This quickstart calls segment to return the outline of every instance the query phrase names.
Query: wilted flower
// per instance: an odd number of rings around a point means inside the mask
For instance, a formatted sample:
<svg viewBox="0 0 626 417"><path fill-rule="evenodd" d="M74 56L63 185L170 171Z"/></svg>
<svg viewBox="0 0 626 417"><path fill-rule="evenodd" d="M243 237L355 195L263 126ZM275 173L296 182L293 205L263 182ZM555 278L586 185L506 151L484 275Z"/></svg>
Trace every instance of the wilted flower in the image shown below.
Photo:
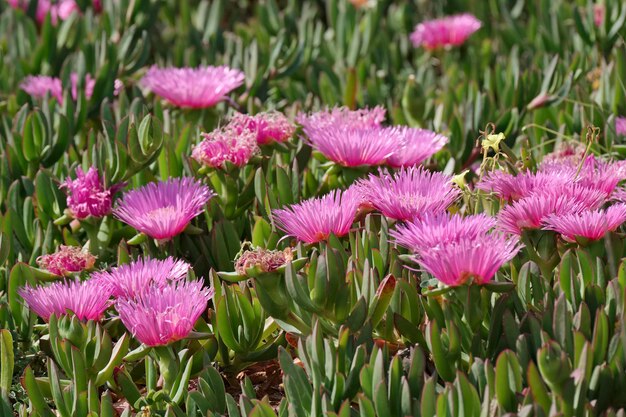
<svg viewBox="0 0 626 417"><path fill-rule="evenodd" d="M397 128L400 138L395 150L391 156L387 159L387 164L395 168L419 165L444 147L448 142L448 137L429 130L405 127Z"/></svg>
<svg viewBox="0 0 626 417"><path fill-rule="evenodd" d="M380 126L385 117L386 109L381 106L377 106L371 109L367 108L355 110L351 110L346 107L337 107L316 112L309 114L301 114L297 116L296 120L303 128L306 134L307 129L314 128L321 129L333 125L339 125L345 128L360 129Z"/></svg>
<svg viewBox="0 0 626 417"><path fill-rule="evenodd" d="M616 117L615 122L615 129L617 134L620 135L626 135L626 117Z"/></svg>
<svg viewBox="0 0 626 417"><path fill-rule="evenodd" d="M370 175L368 179L359 181L358 187L363 196L363 200L371 205L387 217L398 220L410 220L428 213L432 214L444 212L460 195L460 190L452 184L451 177L439 172L433 172L420 168L404 168L393 174L382 172L377 176Z"/></svg>
<svg viewBox="0 0 626 417"><path fill-rule="evenodd" d="M446 243L421 252L416 259L422 267L440 281L449 286L459 286L471 279L473 283L481 285L490 281L501 266L512 259L519 251L523 247L519 242L517 237L509 237L496 233L479 236L473 239L463 239L459 241Z"/></svg>
<svg viewBox="0 0 626 417"><path fill-rule="evenodd" d="M468 216L452 215L448 213L442 213L433 215L427 214L421 218L402 224L397 225L395 229L390 231L390 235L394 238L397 244L407 248L414 252L421 253L445 244L459 242L463 240L473 240L487 233L495 227L496 223L495 219L485 214L472 215Z"/></svg>
<svg viewBox="0 0 626 417"><path fill-rule="evenodd" d="M27 285L17 291L32 310L47 322L52 314L59 316L66 315L73 313L81 320L99 320L110 305L110 293L106 285L93 280L84 281L74 280L75 281L56 282L46 286L31 287Z"/></svg>
<svg viewBox="0 0 626 417"><path fill-rule="evenodd" d="M194 68L159 68L153 65L142 79L141 83L157 95L165 99L177 107L200 108L212 107L224 99L230 92L243 84L245 77L242 71L224 66L209 66Z"/></svg>
<svg viewBox="0 0 626 417"><path fill-rule="evenodd" d="M20 85L20 88L30 95L35 98L44 98L49 93L51 97L55 98L60 105L63 101L63 88L61 79L55 77L45 76L27 76ZM84 86L85 90L85 96L88 100L91 98L95 84L95 80L88 74L86 74ZM79 78L75 72L70 75L70 87L72 98L77 101Z"/></svg>
<svg viewBox="0 0 626 417"><path fill-rule="evenodd" d="M204 206L214 194L208 187L190 178L172 178L164 182L150 183L142 187L128 192L123 195L118 205L113 211L115 217L130 225L139 231L157 240L168 240L179 234L187 227L191 220L202 212Z"/></svg>
<svg viewBox="0 0 626 417"><path fill-rule="evenodd" d="M42 268L56 275L63 276L89 269L94 266L96 258L86 250L76 246L69 246L61 245L56 253L43 255L37 258L37 264Z"/></svg>
<svg viewBox="0 0 626 417"><path fill-rule="evenodd" d="M260 146L274 142L285 142L292 137L295 131L295 127L287 118L284 114L276 111L258 113L255 115L247 115L238 113L229 121L229 128L241 133L247 130L253 131L256 135L256 141Z"/></svg>
<svg viewBox="0 0 626 417"><path fill-rule="evenodd" d="M212 168L222 168L225 162L229 162L240 167L246 165L252 156L259 152L259 148L256 141L257 133L250 130L244 130L240 132L228 127L217 129L210 133L202 133L203 139L192 151L192 157L197 161L202 164Z"/></svg>
<svg viewBox="0 0 626 417"><path fill-rule="evenodd" d="M92 279L101 281L109 286L114 297L118 297L133 298L145 291L150 287L157 287L161 288L183 279L187 276L190 265L186 262L182 260L178 260L171 257L161 260L146 257L111 269L111 271L100 271L92 274Z"/></svg>
<svg viewBox="0 0 626 417"><path fill-rule="evenodd" d="M191 282L187 281L180 281L179 283L162 287L152 286L133 299L121 298L116 301L116 308L123 324L139 341L148 346L156 346L165 345L184 338L192 331L195 324L206 308L208 300L214 295L214 289L204 288L202 282L198 281Z"/></svg>
<svg viewBox="0 0 626 417"><path fill-rule="evenodd" d="M67 200L67 204L72 216L78 219L84 219L90 216L98 218L106 215L111 212L112 204L112 196L124 185L120 184L115 185L109 189L105 189L98 172L96 168L92 167L85 173L81 167L77 167L75 172L77 178L73 180L69 177L61 184L61 188L66 188L68 193Z"/></svg>
<svg viewBox="0 0 626 417"><path fill-rule="evenodd" d="M564 239L572 242L576 242L578 237L590 240L597 240L603 237L607 232L616 230L622 224L626 221L626 204L616 204L604 210L594 210L557 215L551 215L545 218L544 223L544 229L556 231L562 235Z"/></svg>
<svg viewBox="0 0 626 417"><path fill-rule="evenodd" d="M290 236L295 236L298 240L308 243L314 243L328 239L331 234L342 236L348 233L355 219L356 213L361 201L359 193L352 187L344 191L335 190L319 198L313 198L290 206L285 209L274 210L273 215L278 227L284 231Z"/></svg>
<svg viewBox="0 0 626 417"><path fill-rule="evenodd" d="M272 272L294 259L293 258L293 254L290 248L283 250L269 250L262 248L255 248L257 249L244 251L235 263L235 271L240 275L245 276L248 269L256 267L262 272Z"/></svg>
<svg viewBox="0 0 626 417"><path fill-rule="evenodd" d="M418 24L410 37L414 46L418 47L421 46L430 50L450 46L457 46L462 44L475 32L481 27L481 23L475 16L466 13L428 21Z"/></svg>
<svg viewBox="0 0 626 417"><path fill-rule="evenodd" d="M502 209L498 216L498 225L500 229L508 233L520 235L524 229L536 229L541 227L542 222L550 215L562 215L572 213L579 213L587 210L596 209L606 200L606 194L599 190L588 188L578 185L565 186L548 188L540 192L536 192Z"/></svg>

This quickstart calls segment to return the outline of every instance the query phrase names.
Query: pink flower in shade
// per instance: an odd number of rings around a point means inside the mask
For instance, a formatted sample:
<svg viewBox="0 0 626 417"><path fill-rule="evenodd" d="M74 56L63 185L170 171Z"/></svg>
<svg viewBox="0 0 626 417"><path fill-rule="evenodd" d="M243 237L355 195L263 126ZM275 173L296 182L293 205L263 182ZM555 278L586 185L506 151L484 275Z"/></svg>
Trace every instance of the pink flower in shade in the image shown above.
<svg viewBox="0 0 626 417"><path fill-rule="evenodd" d="M56 275L63 276L89 269L94 266L96 258L87 251L75 246L67 246L61 245L56 253L43 255L37 258L37 264L42 268Z"/></svg>
<svg viewBox="0 0 626 417"><path fill-rule="evenodd" d="M215 195L208 187L191 178L173 178L164 182L150 183L140 188L129 191L123 195L118 205L113 211L115 217L133 227L139 231L157 240L166 241L183 232L193 218L199 215L211 197Z"/></svg>
<svg viewBox="0 0 626 417"><path fill-rule="evenodd" d="M615 122L615 129L617 134L620 135L626 135L626 117L616 117Z"/></svg>
<svg viewBox="0 0 626 417"><path fill-rule="evenodd" d="M91 275L93 280L99 280L105 283L109 286L114 297L134 298L151 287L155 287L162 288L183 279L187 276L190 266L187 262L169 257L163 260L155 259L146 257L111 269L111 271L102 271L96 272Z"/></svg>
<svg viewBox="0 0 626 417"><path fill-rule="evenodd" d="M230 121L228 126L238 132L242 132L248 130L252 131L256 133L256 141L260 146L274 142L285 142L291 138L295 131L295 126L289 121L285 115L276 111L270 112L265 112L254 115L248 115L237 113Z"/></svg>
<svg viewBox="0 0 626 417"><path fill-rule="evenodd" d="M488 192L492 192L500 198L509 201L515 201L528 196L537 190L542 190L548 187L560 186L572 183L574 173L561 171L541 172L534 173L529 171L525 171L515 175L498 170L489 172L476 184L476 188Z"/></svg>
<svg viewBox="0 0 626 417"><path fill-rule="evenodd" d="M602 4L597 3L593 5L594 23L596 27L601 27L604 21L605 13L605 6Z"/></svg>
<svg viewBox="0 0 626 417"><path fill-rule="evenodd" d="M157 95L165 99L175 106L193 108L204 108L211 107L224 100L229 93L243 84L245 77L243 72L224 66L209 66L194 68L160 68L153 66L142 79L141 83Z"/></svg>
<svg viewBox="0 0 626 417"><path fill-rule="evenodd" d="M472 239L464 239L454 242L448 242L419 253L416 259L423 268L440 281L449 286L458 286L464 284L471 278L473 283L481 285L490 281L498 270L515 256L523 246L519 242L517 237L509 237L496 233L482 235Z"/></svg>
<svg viewBox="0 0 626 417"><path fill-rule="evenodd" d="M352 128L337 124L323 127L313 127L304 129L312 147L323 154L328 159L344 167L371 166L382 165L397 150L400 139L400 131L396 128L373 127L363 128Z"/></svg>
<svg viewBox="0 0 626 417"><path fill-rule="evenodd" d="M604 210L594 210L558 215L551 215L546 217L543 222L544 229L556 231L562 235L565 240L572 242L576 242L577 238L581 238L591 240L597 240L603 237L607 232L616 230L622 224L626 221L626 204L616 204Z"/></svg>
<svg viewBox="0 0 626 417"><path fill-rule="evenodd" d="M398 220L407 221L428 214L434 214L444 212L460 196L461 192L452 182L452 178L439 172L433 172L420 168L413 167L400 169L393 175L387 172L381 172L378 176L370 175L368 179L358 182L358 188L362 194L364 200L387 217Z"/></svg>
<svg viewBox="0 0 626 417"><path fill-rule="evenodd" d="M394 152L387 160L387 164L395 168L418 165L433 155L444 147L449 142L447 137L429 130L405 127L398 127L400 139Z"/></svg>
<svg viewBox="0 0 626 417"><path fill-rule="evenodd" d="M283 209L273 210L273 217L278 227L289 235L295 237L302 242L315 243L328 239L331 233L339 237L347 234L355 220L355 216L361 201L360 193L352 187L344 191L335 190L319 198L310 199Z"/></svg>
<svg viewBox="0 0 626 417"><path fill-rule="evenodd" d="M296 121L301 125L306 133L307 129L315 128L319 129L333 125L339 125L348 128L359 129L376 127L381 125L385 118L386 110L381 106L377 106L371 109L367 108L355 110L351 110L346 107L337 107L316 112L309 114L301 114L297 116Z"/></svg>
<svg viewBox="0 0 626 417"><path fill-rule="evenodd" d="M228 127L217 129L210 133L202 133L203 139L192 151L192 157L197 161L202 164L212 168L222 168L225 162L229 162L240 167L246 165L252 157L260 151L256 141L257 133L250 130L244 130L240 132Z"/></svg>
<svg viewBox="0 0 626 417"><path fill-rule="evenodd" d="M73 180L67 177L60 187L67 189L67 203L69 210L74 217L78 219L84 219L90 216L96 218L104 217L111 212L113 196L124 184L117 184L106 190L104 185L96 168L92 167L85 173L80 166L75 170L77 178Z"/></svg>
<svg viewBox="0 0 626 417"><path fill-rule="evenodd" d="M27 76L20 85L20 88L30 95L35 98L44 98L49 93L51 97L55 98L59 104L63 104L63 88L61 79L55 77L43 76ZM86 74L84 86L85 90L85 96L88 100L92 97L95 81L89 74ZM73 100L77 100L78 96L78 89L79 79L76 73L70 74L71 93Z"/></svg>
<svg viewBox="0 0 626 417"><path fill-rule="evenodd" d="M18 290L19 294L33 311L47 322L52 314L58 316L74 314L81 320L100 320L106 310L110 305L110 293L106 285L96 281L90 280L82 282L78 280L70 280L63 282L56 282L46 286L33 287L26 285Z"/></svg>
<svg viewBox="0 0 626 417"><path fill-rule="evenodd" d="M500 229L508 233L520 235L524 229L535 229L540 228L543 221L550 215L562 215L572 213L577 213L598 208L605 202L607 197L605 193L599 190L583 187L579 185L564 186L549 188L532 194L502 209L498 216L498 225Z"/></svg>
<svg viewBox="0 0 626 417"><path fill-rule="evenodd" d="M391 230L390 234L398 245L405 247L416 253L421 253L440 246L459 242L463 240L474 240L487 233L495 227L496 223L495 218L482 214L466 216L452 215L446 213L431 215L428 214L419 219L396 226L395 230Z"/></svg>
<svg viewBox="0 0 626 417"><path fill-rule="evenodd" d="M114 90L113 94L117 97L123 90L124 89L124 85L122 81L119 79L115 79L114 84Z"/></svg>
<svg viewBox="0 0 626 417"><path fill-rule="evenodd" d="M187 281L181 281L174 285L168 285L163 287L151 286L146 290L133 299L121 298L116 301L116 308L122 322L135 338L147 346L155 346L166 345L187 337L192 330L196 322L205 310L209 299L214 295L214 288L203 288L202 282L198 281L191 282Z"/></svg>
<svg viewBox="0 0 626 417"><path fill-rule="evenodd" d="M415 47L423 47L429 50L451 46L458 46L464 43L469 37L481 27L481 23L475 16L466 13L428 21L418 24L410 38Z"/></svg>

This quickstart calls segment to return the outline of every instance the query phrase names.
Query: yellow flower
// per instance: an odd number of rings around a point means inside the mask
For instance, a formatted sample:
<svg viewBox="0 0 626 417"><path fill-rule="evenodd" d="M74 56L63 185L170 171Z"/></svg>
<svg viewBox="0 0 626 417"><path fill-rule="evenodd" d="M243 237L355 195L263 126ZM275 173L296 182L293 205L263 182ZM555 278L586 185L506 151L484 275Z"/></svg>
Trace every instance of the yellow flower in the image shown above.
<svg viewBox="0 0 626 417"><path fill-rule="evenodd" d="M483 138L482 144L483 150L487 151L491 147L495 152L499 152L499 143L503 140L505 139L505 135L503 133L499 133L497 134L492 134L488 135L484 140Z"/></svg>

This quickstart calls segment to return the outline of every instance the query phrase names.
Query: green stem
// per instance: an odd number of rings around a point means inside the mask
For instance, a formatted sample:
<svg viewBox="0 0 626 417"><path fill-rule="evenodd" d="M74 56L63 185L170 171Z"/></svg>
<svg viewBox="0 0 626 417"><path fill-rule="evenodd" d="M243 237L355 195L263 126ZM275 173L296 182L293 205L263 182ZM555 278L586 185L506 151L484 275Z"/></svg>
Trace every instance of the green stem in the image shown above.
<svg viewBox="0 0 626 417"><path fill-rule="evenodd" d="M170 392L175 381L178 371L178 361L171 347L172 346L159 346L154 348L154 351L157 357L160 373L163 378L163 390L168 393Z"/></svg>

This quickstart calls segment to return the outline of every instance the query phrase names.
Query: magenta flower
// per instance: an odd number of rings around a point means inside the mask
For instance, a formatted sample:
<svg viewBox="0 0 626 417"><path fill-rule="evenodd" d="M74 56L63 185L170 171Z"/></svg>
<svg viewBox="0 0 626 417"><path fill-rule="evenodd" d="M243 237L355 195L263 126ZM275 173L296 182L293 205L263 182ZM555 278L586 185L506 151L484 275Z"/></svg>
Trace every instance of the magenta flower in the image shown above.
<svg viewBox="0 0 626 417"><path fill-rule="evenodd" d="M279 112L275 111L265 112L254 115L247 115L238 113L229 121L229 127L238 132L242 132L248 130L255 132L257 145L263 145L275 142L285 142L291 138L295 131L295 126L288 120L286 116Z"/></svg>
<svg viewBox="0 0 626 417"><path fill-rule="evenodd" d="M296 121L301 125L306 133L307 129L316 128L321 129L333 125L339 125L346 128L359 129L370 128L380 126L385 117L386 110L381 106L377 106L371 109L367 108L355 110L351 110L346 107L337 107L309 114L301 114L297 116Z"/></svg>
<svg viewBox="0 0 626 417"><path fill-rule="evenodd" d="M604 203L607 197L605 193L599 190L588 188L578 185L565 186L549 188L531 195L503 208L498 215L498 225L500 229L508 233L520 235L524 229L535 229L540 228L543 221L550 215L561 215L573 213L580 213L587 210L596 209Z"/></svg>
<svg viewBox="0 0 626 417"><path fill-rule="evenodd" d="M157 240L166 241L181 233L186 228L193 218L199 215L211 197L215 195L208 187L196 181L192 178L173 178L164 182L150 183L138 189L132 190L124 194L118 205L113 211L114 216L143 233Z"/></svg>
<svg viewBox="0 0 626 417"><path fill-rule="evenodd" d="M210 133L202 133L203 139L192 151L192 157L197 161L202 164L212 168L222 168L225 162L229 162L240 167L246 165L252 157L260 151L257 142L257 133L253 131L249 130L238 131L227 126L225 128L217 129Z"/></svg>
<svg viewBox="0 0 626 417"><path fill-rule="evenodd" d="M615 122L615 129L617 134L620 135L626 135L626 117L616 117Z"/></svg>
<svg viewBox="0 0 626 417"><path fill-rule="evenodd" d="M572 141L568 142L562 142L555 147L555 150L545 155L542 162L541 166L554 165L578 165L585 155L586 150L586 146L579 142Z"/></svg>
<svg viewBox="0 0 626 417"><path fill-rule="evenodd" d="M473 239L462 239L456 242L448 242L419 253L416 259L423 268L440 281L449 286L460 286L472 278L472 283L480 285L489 282L502 265L511 260L523 246L519 242L517 237L508 237L495 233L479 236Z"/></svg>
<svg viewBox="0 0 626 417"><path fill-rule="evenodd" d="M51 97L55 98L59 104L63 104L63 88L61 79L55 77L45 76L27 76L20 85L20 88L30 95L35 98L44 98L49 93ZM85 96L88 100L92 97L95 81L89 74L86 74L84 86L85 90ZM78 96L78 89L79 79L75 72L70 75L70 87L73 100L77 100Z"/></svg>
<svg viewBox="0 0 626 417"><path fill-rule="evenodd" d="M302 242L315 243L328 239L331 233L339 237L347 234L355 220L355 216L361 202L361 198L357 190L352 187L344 191L335 190L319 198L310 199L283 209L273 210L273 217L278 227L289 235L295 237Z"/></svg>
<svg viewBox="0 0 626 417"><path fill-rule="evenodd" d="M418 47L422 46L426 49L431 50L451 46L458 46L462 44L475 32L481 27L481 23L475 16L466 13L428 21L418 24L410 37L414 46Z"/></svg>
<svg viewBox="0 0 626 417"><path fill-rule="evenodd" d="M75 0L60 0L56 2L52 2L51 0L38 0L35 15L36 19L39 24L43 23L48 14L50 14L52 24L56 25L59 20L65 20L71 16L71 14L75 12L80 13L80 9ZM29 5L29 0L8 0L9 5L14 8L26 11Z"/></svg>
<svg viewBox="0 0 626 417"><path fill-rule="evenodd" d="M544 229L556 231L562 235L564 239L571 242L575 242L580 238L591 240L597 240L603 237L607 232L616 230L622 224L626 221L626 204L619 204L608 207L606 210L594 210L558 215L551 215L546 217L543 222Z"/></svg>
<svg viewBox="0 0 626 417"><path fill-rule="evenodd" d="M604 21L605 15L605 7L603 4L597 3L593 5L594 23L596 27L601 27Z"/></svg>
<svg viewBox="0 0 626 417"><path fill-rule="evenodd" d="M387 159L387 164L395 168L418 165L442 149L448 142L447 137L429 130L405 127L398 127L398 131L400 139L393 154Z"/></svg>
<svg viewBox="0 0 626 417"><path fill-rule="evenodd" d="M117 184L108 189L105 188L103 183L96 168L92 167L85 173L81 167L77 167L75 172L77 177L74 181L68 177L59 187L67 189L67 203L69 210L74 218L83 219L90 217L100 218L107 215L111 212L113 196L124 184Z"/></svg>
<svg viewBox="0 0 626 417"><path fill-rule="evenodd" d="M245 77L243 72L224 66L215 67L209 66L194 68L159 68L153 65L142 79L141 83L157 95L165 99L175 106L193 108L204 108L211 107L224 100L229 93L243 84Z"/></svg>
<svg viewBox="0 0 626 417"><path fill-rule="evenodd" d="M393 175L387 172L381 172L378 176L370 175L368 179L359 181L358 186L364 200L387 217L397 220L407 221L426 214L434 214L444 212L460 195L461 191L452 184L452 178L439 172L433 172L420 168L413 167L400 169Z"/></svg>
<svg viewBox="0 0 626 417"><path fill-rule="evenodd" d="M26 285L18 290L19 294L33 311L47 322L52 314L58 316L74 314L81 320L100 320L106 310L110 305L110 293L106 285L96 281L90 280L82 282L78 280L70 280L62 282L56 282L46 286L33 287Z"/></svg>
<svg viewBox="0 0 626 417"><path fill-rule="evenodd" d="M57 252L40 256L37 259L37 264L42 268L56 275L63 276L90 269L94 266L96 258L87 251L75 246L67 246L61 245Z"/></svg>
<svg viewBox="0 0 626 417"><path fill-rule="evenodd" d="M451 215L447 213L442 213L433 215L427 214L420 219L416 219L410 222L397 225L395 229L390 231L390 234L398 245L405 247L414 252L422 253L438 246L459 242L463 240L474 240L487 233L495 227L496 223L495 219L485 214L472 215L463 217L459 215Z"/></svg>
<svg viewBox="0 0 626 417"><path fill-rule="evenodd" d="M181 281L174 285L170 285L160 288L156 286L151 286L145 291L141 293L134 299L121 298L116 301L116 308L122 322L125 326L139 341L148 346L156 346L165 345L187 337L192 330L196 322L205 310L208 300L215 294L213 289L203 288L202 282L198 281L191 282L187 281Z"/></svg>
<svg viewBox="0 0 626 417"><path fill-rule="evenodd" d="M492 192L500 198L509 201L515 201L528 196L538 190L544 190L549 187L561 186L571 184L574 180L575 172L567 171L534 172L526 171L522 172L517 175L513 175L499 170L489 172L476 184L476 188L488 192Z"/></svg>
<svg viewBox="0 0 626 417"><path fill-rule="evenodd" d="M190 266L187 262L169 257L163 260L155 259L146 257L111 269L111 271L103 271L92 273L92 279L101 281L105 283L111 288L111 292L114 297L134 298L151 287L155 287L162 288L183 279L187 276Z"/></svg>

